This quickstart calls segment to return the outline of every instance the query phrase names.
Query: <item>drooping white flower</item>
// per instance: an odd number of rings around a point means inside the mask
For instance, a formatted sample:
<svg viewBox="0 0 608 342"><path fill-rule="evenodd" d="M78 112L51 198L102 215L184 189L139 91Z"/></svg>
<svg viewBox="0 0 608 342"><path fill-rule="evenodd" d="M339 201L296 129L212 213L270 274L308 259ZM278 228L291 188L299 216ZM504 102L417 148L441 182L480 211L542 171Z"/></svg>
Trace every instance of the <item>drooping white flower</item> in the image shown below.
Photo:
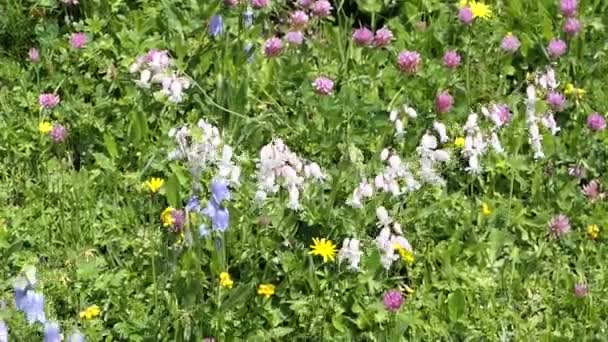
<svg viewBox="0 0 608 342"><path fill-rule="evenodd" d="M350 239L348 238L343 241L343 245L338 254L338 260L340 264L346 261L349 263L349 268L358 272L359 268L360 259L363 253L360 250L360 241L354 238Z"/></svg>
<svg viewBox="0 0 608 342"><path fill-rule="evenodd" d="M288 191L289 199L287 206L291 209L297 210L301 207L299 202L300 194L308 180L315 180L321 182L327 178L318 164L305 162L296 154L291 151L285 144L282 139L274 139L272 142L262 147L260 151L257 167L258 190L255 197L258 203L266 199L267 195L277 193L282 187Z"/></svg>
<svg viewBox="0 0 608 342"><path fill-rule="evenodd" d="M447 134L447 130L446 127L443 123L435 121L433 124L433 126L435 130L439 136L439 139L441 143L445 143L450 140Z"/></svg>

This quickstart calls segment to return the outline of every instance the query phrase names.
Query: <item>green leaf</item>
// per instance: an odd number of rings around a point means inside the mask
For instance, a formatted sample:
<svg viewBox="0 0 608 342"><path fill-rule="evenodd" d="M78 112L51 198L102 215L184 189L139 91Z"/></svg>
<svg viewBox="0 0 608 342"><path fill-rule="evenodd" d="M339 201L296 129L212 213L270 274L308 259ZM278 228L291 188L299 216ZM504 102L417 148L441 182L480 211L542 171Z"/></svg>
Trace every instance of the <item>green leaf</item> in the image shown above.
<svg viewBox="0 0 608 342"><path fill-rule="evenodd" d="M165 190L166 196L170 206L177 208L180 204L180 200L179 189L180 186L179 181L176 175L172 174L168 179L165 186Z"/></svg>
<svg viewBox="0 0 608 342"><path fill-rule="evenodd" d="M108 152L108 153L112 159L116 159L118 156L118 149L115 141L113 136L109 133L105 133L103 138L104 140L104 144Z"/></svg>
<svg viewBox="0 0 608 342"><path fill-rule="evenodd" d="M449 295L448 300L448 308L449 316L451 320L456 320L464 314L465 300L464 295L461 290L457 290Z"/></svg>

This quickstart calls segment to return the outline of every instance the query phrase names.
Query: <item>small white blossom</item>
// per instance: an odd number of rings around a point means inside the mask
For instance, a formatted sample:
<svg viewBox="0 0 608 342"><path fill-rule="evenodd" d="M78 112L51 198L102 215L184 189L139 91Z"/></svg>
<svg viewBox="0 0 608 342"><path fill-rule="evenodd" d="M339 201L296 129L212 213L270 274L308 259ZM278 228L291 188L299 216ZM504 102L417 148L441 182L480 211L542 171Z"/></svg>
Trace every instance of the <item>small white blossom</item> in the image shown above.
<svg viewBox="0 0 608 342"><path fill-rule="evenodd" d="M338 260L340 264L345 261L349 263L349 268L357 271L359 270L359 266L361 255L363 254L360 250L360 241L356 239L348 239L348 238L343 241L343 245L338 254Z"/></svg>

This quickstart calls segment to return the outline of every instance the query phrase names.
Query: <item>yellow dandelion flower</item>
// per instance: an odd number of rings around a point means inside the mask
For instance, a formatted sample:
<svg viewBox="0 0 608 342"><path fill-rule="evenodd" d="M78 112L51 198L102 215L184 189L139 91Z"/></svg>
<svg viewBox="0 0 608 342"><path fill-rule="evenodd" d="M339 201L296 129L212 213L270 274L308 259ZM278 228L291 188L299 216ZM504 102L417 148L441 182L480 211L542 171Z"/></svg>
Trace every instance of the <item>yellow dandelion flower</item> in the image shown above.
<svg viewBox="0 0 608 342"><path fill-rule="evenodd" d="M491 208L485 203L482 203L481 210L481 211L484 216L489 216L492 212Z"/></svg>
<svg viewBox="0 0 608 342"><path fill-rule="evenodd" d="M457 148L464 148L465 144L465 138L463 137L457 137L454 142L454 146Z"/></svg>
<svg viewBox="0 0 608 342"><path fill-rule="evenodd" d="M401 257L406 263L411 264L415 261L413 253L409 250L403 247L399 244L395 244L394 246L393 244L393 249L398 252L398 253Z"/></svg>
<svg viewBox="0 0 608 342"><path fill-rule="evenodd" d="M100 315L101 311L101 310L97 305L88 306L85 310L81 311L79 315L81 319L84 319L89 320L96 317Z"/></svg>
<svg viewBox="0 0 608 342"><path fill-rule="evenodd" d="M263 284L259 285L257 293L258 293L258 295L264 296L267 298L275 294L275 286L271 284Z"/></svg>
<svg viewBox="0 0 608 342"><path fill-rule="evenodd" d="M595 240L598 238L600 230L598 226L594 224L592 224L587 226L587 233L591 239Z"/></svg>
<svg viewBox="0 0 608 342"><path fill-rule="evenodd" d="M564 94L569 96L571 95L577 98L578 99L582 99L586 93L586 92L587 91L582 88L576 88L572 83L568 83L565 87L564 92Z"/></svg>
<svg viewBox="0 0 608 342"><path fill-rule="evenodd" d="M153 177L143 183L143 187L149 191L149 192L154 193L158 192L162 187L164 183L164 179L160 178Z"/></svg>
<svg viewBox="0 0 608 342"><path fill-rule="evenodd" d="M219 276L221 286L227 288L232 288L232 287L234 283L229 274L230 273L225 272L221 272Z"/></svg>
<svg viewBox="0 0 608 342"><path fill-rule="evenodd" d="M313 238L313 245L310 246L311 250L309 254L323 257L323 262L327 262L329 260L333 261L336 253L336 245L330 240L324 238L320 239L317 238Z"/></svg>
<svg viewBox="0 0 608 342"><path fill-rule="evenodd" d="M468 3L474 18L478 18L487 19L491 18L493 15L492 10L490 6L483 3L474 1L471 1Z"/></svg>
<svg viewBox="0 0 608 342"><path fill-rule="evenodd" d="M43 121L39 123L38 128L39 132L43 134L47 134L52 130L53 126L52 124L46 121Z"/></svg>
<svg viewBox="0 0 608 342"><path fill-rule="evenodd" d="M174 221L172 214L172 213L175 209L171 207L167 207L161 214L161 221L164 226L167 227L172 225Z"/></svg>

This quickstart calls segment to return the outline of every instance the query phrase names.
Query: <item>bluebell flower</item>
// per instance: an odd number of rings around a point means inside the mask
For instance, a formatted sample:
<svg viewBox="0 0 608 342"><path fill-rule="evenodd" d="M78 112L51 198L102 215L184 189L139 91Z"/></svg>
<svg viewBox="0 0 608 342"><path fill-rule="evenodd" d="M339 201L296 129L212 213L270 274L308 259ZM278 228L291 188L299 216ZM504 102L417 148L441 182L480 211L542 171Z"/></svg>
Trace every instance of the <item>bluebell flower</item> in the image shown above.
<svg viewBox="0 0 608 342"><path fill-rule="evenodd" d="M218 37L217 36L222 34L224 29L222 16L218 15L215 15L211 17L209 24L209 34L214 37Z"/></svg>
<svg viewBox="0 0 608 342"><path fill-rule="evenodd" d="M229 212L227 208L219 208L217 209L215 218L213 221L213 228L220 231L220 232L224 232L228 227L229 223Z"/></svg>
<svg viewBox="0 0 608 342"><path fill-rule="evenodd" d="M43 295L32 290L28 290L26 294L25 306L23 310L29 323L32 324L36 322L45 323L46 319L44 308L44 299Z"/></svg>
<svg viewBox="0 0 608 342"><path fill-rule="evenodd" d="M78 331L75 331L69 336L66 342L85 342L85 338L83 334Z"/></svg>
<svg viewBox="0 0 608 342"><path fill-rule="evenodd" d="M50 322L45 325L44 336L44 342L61 342L60 329L58 324L54 322Z"/></svg>
<svg viewBox="0 0 608 342"><path fill-rule="evenodd" d="M211 231L209 230L205 224L201 224L199 227L199 236L202 238L204 238L210 235Z"/></svg>
<svg viewBox="0 0 608 342"><path fill-rule="evenodd" d="M0 342L8 342L8 327L4 321L0 320Z"/></svg>
<svg viewBox="0 0 608 342"><path fill-rule="evenodd" d="M216 203L220 204L224 200L229 200L230 198L230 191L229 191L227 182L223 180L214 180L211 184L211 190L213 199Z"/></svg>
<svg viewBox="0 0 608 342"><path fill-rule="evenodd" d="M247 56L247 63L251 64L252 63L254 58L253 49L253 44L249 42L247 42L244 46L244 51Z"/></svg>
<svg viewBox="0 0 608 342"><path fill-rule="evenodd" d="M192 196L188 201L186 205L186 211L191 212L198 212L201 210L200 203L197 196Z"/></svg>
<svg viewBox="0 0 608 342"><path fill-rule="evenodd" d="M252 27L254 18L254 13L249 7L243 14L243 23L246 28Z"/></svg>
<svg viewBox="0 0 608 342"><path fill-rule="evenodd" d="M213 229L218 231L223 232L228 228L229 222L229 213L227 208L223 208L219 206L219 204L212 199L208 203L207 207L203 210L203 214L204 214L212 221L212 225Z"/></svg>
<svg viewBox="0 0 608 342"><path fill-rule="evenodd" d="M27 296L26 298L27 291L25 288L21 288L15 287L15 302L17 309L23 311L26 306L28 306L26 304Z"/></svg>

